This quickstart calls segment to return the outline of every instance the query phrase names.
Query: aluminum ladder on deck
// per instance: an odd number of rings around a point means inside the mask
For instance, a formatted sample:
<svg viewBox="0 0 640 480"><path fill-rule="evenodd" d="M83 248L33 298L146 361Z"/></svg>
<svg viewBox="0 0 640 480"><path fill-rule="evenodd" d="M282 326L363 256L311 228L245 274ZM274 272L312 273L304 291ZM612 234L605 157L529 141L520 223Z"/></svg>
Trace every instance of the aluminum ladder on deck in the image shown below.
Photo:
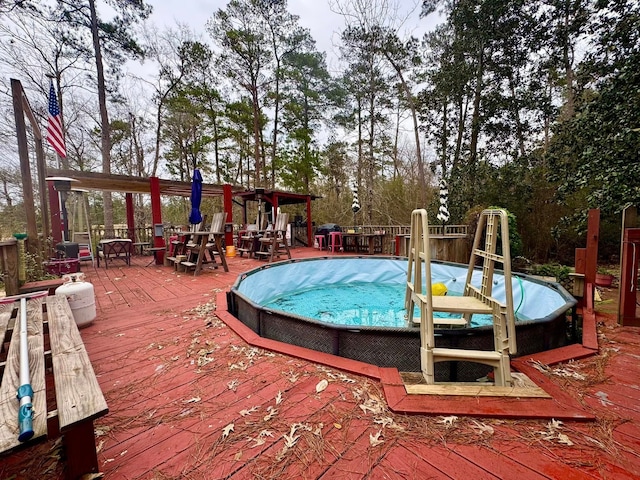
<svg viewBox="0 0 640 480"><path fill-rule="evenodd" d="M483 210L479 220L462 297L454 296L433 296L431 288L431 265L428 220L426 210L419 209L412 212L405 306L408 316L413 317L414 308L418 306L420 313L421 369L427 384L435 384L435 363L446 361L465 361L490 365L494 370L494 382L496 386L508 386L512 384L509 355L516 352L515 322L513 308L507 211L496 209ZM435 324L454 323L434 318L434 312L459 313L465 318L461 323L467 325L473 314L489 314L493 317L494 350L472 350L435 347ZM496 262L503 264L506 299L504 305L491 296ZM472 276L479 259L482 264L482 278L479 287L472 284ZM502 254L497 254L498 232L502 238Z"/></svg>

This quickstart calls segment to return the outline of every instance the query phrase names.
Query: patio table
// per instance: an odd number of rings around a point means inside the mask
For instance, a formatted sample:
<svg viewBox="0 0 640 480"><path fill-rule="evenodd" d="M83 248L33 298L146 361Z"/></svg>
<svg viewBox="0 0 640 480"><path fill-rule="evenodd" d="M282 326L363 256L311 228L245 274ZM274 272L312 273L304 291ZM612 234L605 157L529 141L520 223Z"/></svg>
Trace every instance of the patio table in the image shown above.
<svg viewBox="0 0 640 480"><path fill-rule="evenodd" d="M371 255L375 253L382 253L383 237L386 235L382 233L342 233L343 241L343 249L346 251L350 251L364 253Z"/></svg>

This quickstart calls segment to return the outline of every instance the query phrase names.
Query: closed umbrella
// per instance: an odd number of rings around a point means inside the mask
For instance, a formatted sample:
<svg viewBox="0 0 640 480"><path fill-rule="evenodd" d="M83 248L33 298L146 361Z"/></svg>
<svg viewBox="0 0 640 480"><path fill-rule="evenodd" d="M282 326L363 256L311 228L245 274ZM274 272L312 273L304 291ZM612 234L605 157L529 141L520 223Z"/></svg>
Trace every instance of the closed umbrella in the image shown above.
<svg viewBox="0 0 640 480"><path fill-rule="evenodd" d="M191 194L191 203L192 209L189 218L189 222L192 224L197 224L202 222L202 215L200 211L200 208L202 196L202 182L203 182L201 174L198 169L194 169Z"/></svg>
<svg viewBox="0 0 640 480"><path fill-rule="evenodd" d="M437 216L437 219L441 221L443 226L443 231L445 223L449 221L450 215L448 209L448 197L449 193L448 190L447 183L443 178L440 183L440 204Z"/></svg>
<svg viewBox="0 0 640 480"><path fill-rule="evenodd" d="M355 228L356 220L356 213L361 209L358 196L358 187L357 185L354 181L351 186L353 195L352 210L354 214L354 226Z"/></svg>

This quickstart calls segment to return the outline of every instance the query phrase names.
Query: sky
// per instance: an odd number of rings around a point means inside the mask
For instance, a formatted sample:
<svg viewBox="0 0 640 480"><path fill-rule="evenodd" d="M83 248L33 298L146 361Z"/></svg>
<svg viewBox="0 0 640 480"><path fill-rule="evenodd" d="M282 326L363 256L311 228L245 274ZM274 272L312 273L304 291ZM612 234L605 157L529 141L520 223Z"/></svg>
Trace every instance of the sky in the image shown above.
<svg viewBox="0 0 640 480"><path fill-rule="evenodd" d="M288 8L291 13L299 16L299 24L309 29L312 36L316 41L318 51L326 52L329 71L335 70L339 54L337 46L339 39L340 32L344 27L344 17L332 9L331 4L335 4L337 0L288 0ZM186 24L192 27L194 31L205 33L205 25L215 11L226 8L228 0L147 0L147 3L153 6L153 13L149 19L159 27L174 27L177 22ZM400 33L410 33L416 36L420 36L432 26L435 20L419 18L421 0L388 0L390 4L399 3L400 14L402 18L409 15ZM347 0L339 0L344 4ZM183 7L188 3L188 8Z"/></svg>

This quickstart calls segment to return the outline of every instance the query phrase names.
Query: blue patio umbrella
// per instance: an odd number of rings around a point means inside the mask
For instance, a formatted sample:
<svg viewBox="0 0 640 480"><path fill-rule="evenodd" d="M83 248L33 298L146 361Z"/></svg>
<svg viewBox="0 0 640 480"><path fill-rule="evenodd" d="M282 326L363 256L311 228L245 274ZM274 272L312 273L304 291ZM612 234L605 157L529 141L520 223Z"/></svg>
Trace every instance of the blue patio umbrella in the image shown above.
<svg viewBox="0 0 640 480"><path fill-rule="evenodd" d="M202 215L200 211L200 208L202 196L202 184L203 180L200 172L198 169L194 169L191 194L191 203L192 209L189 218L189 222L192 224L199 224L202 220Z"/></svg>

